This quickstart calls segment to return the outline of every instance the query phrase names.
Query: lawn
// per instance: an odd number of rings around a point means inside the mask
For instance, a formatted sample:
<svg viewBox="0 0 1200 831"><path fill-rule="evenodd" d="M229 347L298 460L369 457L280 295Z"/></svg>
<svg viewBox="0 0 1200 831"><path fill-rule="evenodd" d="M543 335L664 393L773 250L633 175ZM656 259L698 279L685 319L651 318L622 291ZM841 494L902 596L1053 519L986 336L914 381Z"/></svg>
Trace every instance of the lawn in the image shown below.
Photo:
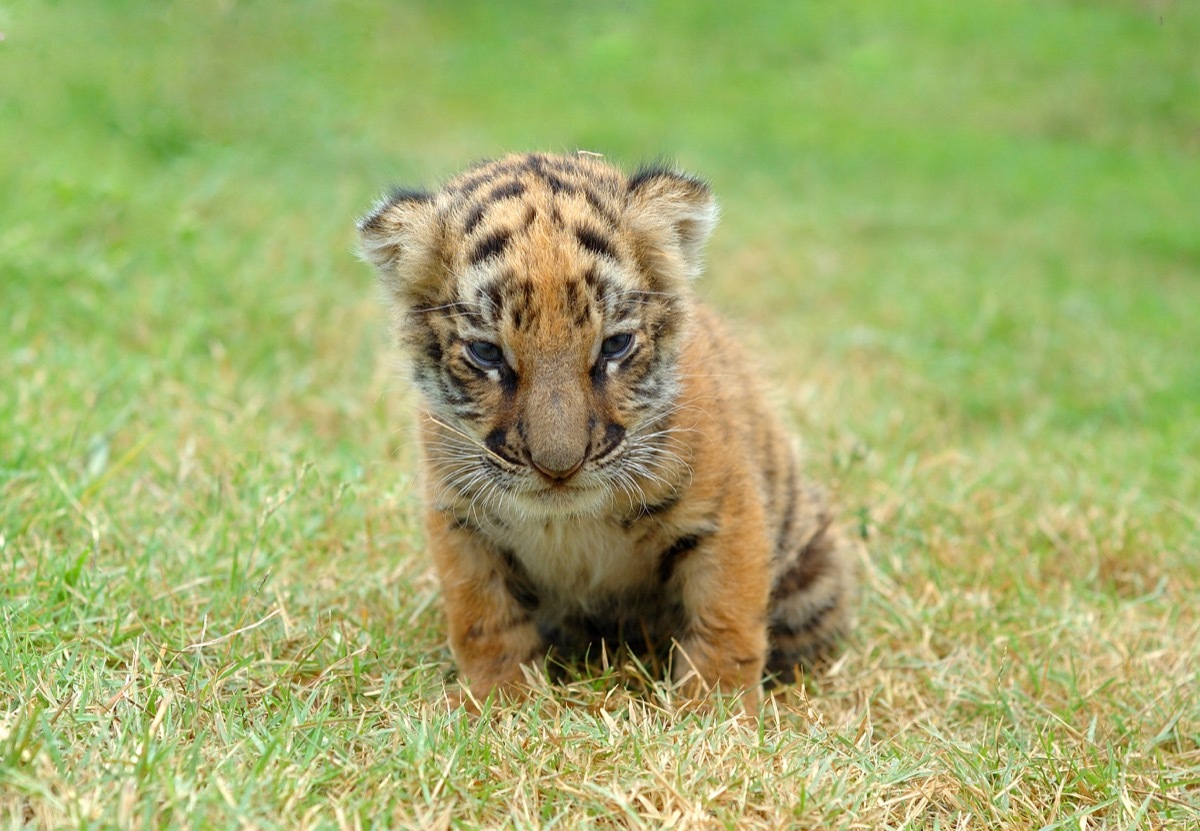
<svg viewBox="0 0 1200 831"><path fill-rule="evenodd" d="M1176 828L1200 828L1200 41L1200 5L1159 0L800 3L166 2L0 2L0 828L167 828ZM626 165L663 155L710 179L724 209L700 291L742 330L804 444L809 472L831 487L864 548L860 627L833 668L769 702L758 726L741 725L727 706L685 713L628 666L543 689L530 702L474 719L444 706L453 667L420 527L409 391L389 344L371 271L354 257L354 220L389 183L433 184L475 159L515 150L597 150Z"/></svg>

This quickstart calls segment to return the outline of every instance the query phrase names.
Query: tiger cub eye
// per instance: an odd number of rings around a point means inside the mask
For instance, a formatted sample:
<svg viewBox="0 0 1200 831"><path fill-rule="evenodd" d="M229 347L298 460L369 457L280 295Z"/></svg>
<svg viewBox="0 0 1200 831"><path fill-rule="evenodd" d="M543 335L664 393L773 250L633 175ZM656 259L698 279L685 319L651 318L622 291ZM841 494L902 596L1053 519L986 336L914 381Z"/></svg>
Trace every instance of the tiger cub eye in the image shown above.
<svg viewBox="0 0 1200 831"><path fill-rule="evenodd" d="M603 341L601 345L601 353L605 358L614 359L621 357L628 352L633 342L633 335L630 333L621 333L610 336Z"/></svg>
<svg viewBox="0 0 1200 831"><path fill-rule="evenodd" d="M484 341L475 341L468 344L468 351L471 357L482 366L490 367L500 366L503 362L503 351L495 344Z"/></svg>

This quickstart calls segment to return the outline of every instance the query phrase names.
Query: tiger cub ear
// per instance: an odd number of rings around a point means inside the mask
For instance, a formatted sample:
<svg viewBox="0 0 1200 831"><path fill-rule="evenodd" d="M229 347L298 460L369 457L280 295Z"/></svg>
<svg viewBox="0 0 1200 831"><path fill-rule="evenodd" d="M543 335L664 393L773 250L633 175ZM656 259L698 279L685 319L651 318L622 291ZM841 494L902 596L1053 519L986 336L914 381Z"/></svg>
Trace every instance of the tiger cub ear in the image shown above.
<svg viewBox="0 0 1200 831"><path fill-rule="evenodd" d="M642 256L643 264L661 277L691 279L699 275L703 267L702 249L718 219L718 208L709 186L702 180L666 167L653 166L640 168L629 180L626 197L626 215Z"/></svg>
<svg viewBox="0 0 1200 831"><path fill-rule="evenodd" d="M415 303L421 298L434 295L446 272L441 254L441 230L434 206L434 196L426 191L413 189L396 189L376 204L372 211L357 223L360 256L377 268L380 278L393 300L404 303Z"/></svg>

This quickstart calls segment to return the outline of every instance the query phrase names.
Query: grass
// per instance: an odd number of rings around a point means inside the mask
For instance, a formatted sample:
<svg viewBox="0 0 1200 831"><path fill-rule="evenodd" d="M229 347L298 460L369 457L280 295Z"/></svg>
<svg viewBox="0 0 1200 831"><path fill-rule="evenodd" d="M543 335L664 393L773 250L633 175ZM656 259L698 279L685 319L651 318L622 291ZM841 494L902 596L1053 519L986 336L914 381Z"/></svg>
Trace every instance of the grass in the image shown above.
<svg viewBox="0 0 1200 831"><path fill-rule="evenodd" d="M1121 2L842 4L663 4L103 3L44 4L17 0L0 11L0 669L0 827L197 827L1200 828L1200 253L1195 195L1200 192L1200 16L1190 3ZM664 151L711 179L725 207L702 292L739 322L803 438L812 475L829 483L867 547L859 633L831 672L772 702L756 729L737 724L727 709L674 713L662 688L641 692L626 667L543 690L529 704L473 720L442 706L452 666L419 526L408 393L393 368L369 271L352 257L352 221L388 182L432 182L475 158L518 149L599 149L629 164Z"/></svg>

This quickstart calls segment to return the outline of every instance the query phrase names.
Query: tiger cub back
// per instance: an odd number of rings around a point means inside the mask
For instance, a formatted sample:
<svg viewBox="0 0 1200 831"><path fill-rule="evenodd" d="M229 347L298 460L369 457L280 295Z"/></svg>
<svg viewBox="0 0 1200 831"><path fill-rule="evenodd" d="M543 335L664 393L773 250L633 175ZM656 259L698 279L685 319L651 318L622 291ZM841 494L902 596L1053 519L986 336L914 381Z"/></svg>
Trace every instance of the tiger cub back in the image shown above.
<svg viewBox="0 0 1200 831"><path fill-rule="evenodd" d="M741 691L756 702L764 672L784 678L823 655L851 625L855 580L853 557L822 496L801 474L787 435L767 405L745 360L715 315L694 297L691 284L702 268L702 249L718 213L706 183L668 167L647 167L629 176L592 154L554 155L532 153L476 165L434 191L396 190L359 223L361 252L377 269L420 392L426 537L442 588L452 649L474 696L520 689L523 665L538 666L552 649L571 654L605 643L669 652L673 676L687 691Z"/></svg>

